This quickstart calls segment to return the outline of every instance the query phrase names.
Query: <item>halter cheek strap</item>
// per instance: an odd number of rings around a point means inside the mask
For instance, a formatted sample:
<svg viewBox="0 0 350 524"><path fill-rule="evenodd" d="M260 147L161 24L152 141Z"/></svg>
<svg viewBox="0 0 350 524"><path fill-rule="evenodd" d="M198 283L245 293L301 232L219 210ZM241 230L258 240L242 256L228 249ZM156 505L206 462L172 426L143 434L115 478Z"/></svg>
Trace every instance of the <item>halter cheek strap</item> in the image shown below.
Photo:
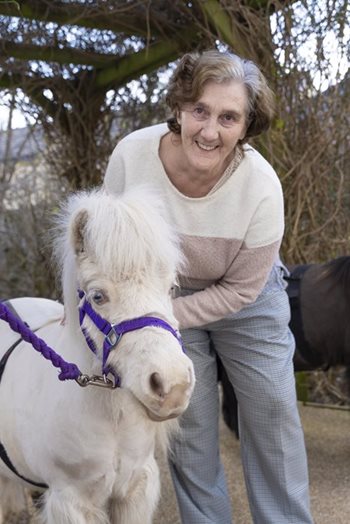
<svg viewBox="0 0 350 524"><path fill-rule="evenodd" d="M164 329L171 333L178 341L184 352L184 348L180 333L176 330L167 322L160 318L151 316L145 316L123 321L118 324L112 324L102 317L93 309L91 305L85 297L85 292L78 289L79 298L84 299L83 303L79 306L79 319L81 328L90 349L96 354L97 350L93 340L89 336L86 330L82 325L86 314L90 318L95 325L104 335L102 363L102 370L105 375L111 372L120 383L120 379L113 370L106 365L109 354L113 348L115 348L122 336L126 333L146 327L156 327Z"/></svg>

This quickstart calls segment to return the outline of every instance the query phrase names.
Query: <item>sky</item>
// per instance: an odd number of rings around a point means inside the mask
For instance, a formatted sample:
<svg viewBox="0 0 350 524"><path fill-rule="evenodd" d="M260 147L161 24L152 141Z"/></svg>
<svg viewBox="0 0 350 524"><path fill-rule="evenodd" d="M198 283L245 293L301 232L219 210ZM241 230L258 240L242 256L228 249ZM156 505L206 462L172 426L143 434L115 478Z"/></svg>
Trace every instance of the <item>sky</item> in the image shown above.
<svg viewBox="0 0 350 524"><path fill-rule="evenodd" d="M27 126L27 123L22 112L19 110L14 110L13 115L12 128L22 128ZM0 131L6 130L8 125L9 112L8 108L0 102Z"/></svg>

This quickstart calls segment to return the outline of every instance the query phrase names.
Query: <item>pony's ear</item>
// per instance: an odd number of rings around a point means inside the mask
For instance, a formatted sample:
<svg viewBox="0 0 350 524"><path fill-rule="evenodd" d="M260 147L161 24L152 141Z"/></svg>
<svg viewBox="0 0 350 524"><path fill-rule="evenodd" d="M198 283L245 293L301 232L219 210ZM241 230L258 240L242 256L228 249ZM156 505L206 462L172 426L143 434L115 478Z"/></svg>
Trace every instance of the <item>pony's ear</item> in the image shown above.
<svg viewBox="0 0 350 524"><path fill-rule="evenodd" d="M88 219L88 211L85 209L80 210L74 218L72 225L71 234L72 242L75 253L77 255L85 251L84 247L85 243L84 236L85 238L85 232L86 226Z"/></svg>

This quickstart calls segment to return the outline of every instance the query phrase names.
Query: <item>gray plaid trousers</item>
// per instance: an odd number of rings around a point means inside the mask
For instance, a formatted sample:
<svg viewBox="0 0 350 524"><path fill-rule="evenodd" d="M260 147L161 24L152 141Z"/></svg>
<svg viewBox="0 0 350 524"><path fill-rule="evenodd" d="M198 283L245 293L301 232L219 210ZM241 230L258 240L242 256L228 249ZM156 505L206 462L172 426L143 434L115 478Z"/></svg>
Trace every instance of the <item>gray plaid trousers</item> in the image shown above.
<svg viewBox="0 0 350 524"><path fill-rule="evenodd" d="M298 413L292 359L294 348L294 338L288 327L290 310L282 274L283 269L275 265L266 285L256 301L239 312L214 323L181 332L188 356L193 360L197 381L189 408L181 418L181 435L173 442L170 467L183 524L232 524L231 507L219 453L218 419L220 410L215 351L219 354L235 390L239 406L239 420L242 461L251 513L255 524L312 524L309 505L307 461L303 433ZM180 294L190 294L192 290L182 290Z"/></svg>

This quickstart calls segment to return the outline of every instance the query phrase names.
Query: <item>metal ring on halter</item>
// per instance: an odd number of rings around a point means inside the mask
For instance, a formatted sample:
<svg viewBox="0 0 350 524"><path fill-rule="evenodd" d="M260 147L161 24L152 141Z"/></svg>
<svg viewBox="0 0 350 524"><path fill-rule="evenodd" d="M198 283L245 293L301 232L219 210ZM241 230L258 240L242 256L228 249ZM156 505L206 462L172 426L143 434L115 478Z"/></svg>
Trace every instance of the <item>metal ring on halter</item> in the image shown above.
<svg viewBox="0 0 350 524"><path fill-rule="evenodd" d="M122 335L116 332L115 327L117 325L112 325L111 329L105 337L105 342L106 340L111 348L115 347L118 343Z"/></svg>

